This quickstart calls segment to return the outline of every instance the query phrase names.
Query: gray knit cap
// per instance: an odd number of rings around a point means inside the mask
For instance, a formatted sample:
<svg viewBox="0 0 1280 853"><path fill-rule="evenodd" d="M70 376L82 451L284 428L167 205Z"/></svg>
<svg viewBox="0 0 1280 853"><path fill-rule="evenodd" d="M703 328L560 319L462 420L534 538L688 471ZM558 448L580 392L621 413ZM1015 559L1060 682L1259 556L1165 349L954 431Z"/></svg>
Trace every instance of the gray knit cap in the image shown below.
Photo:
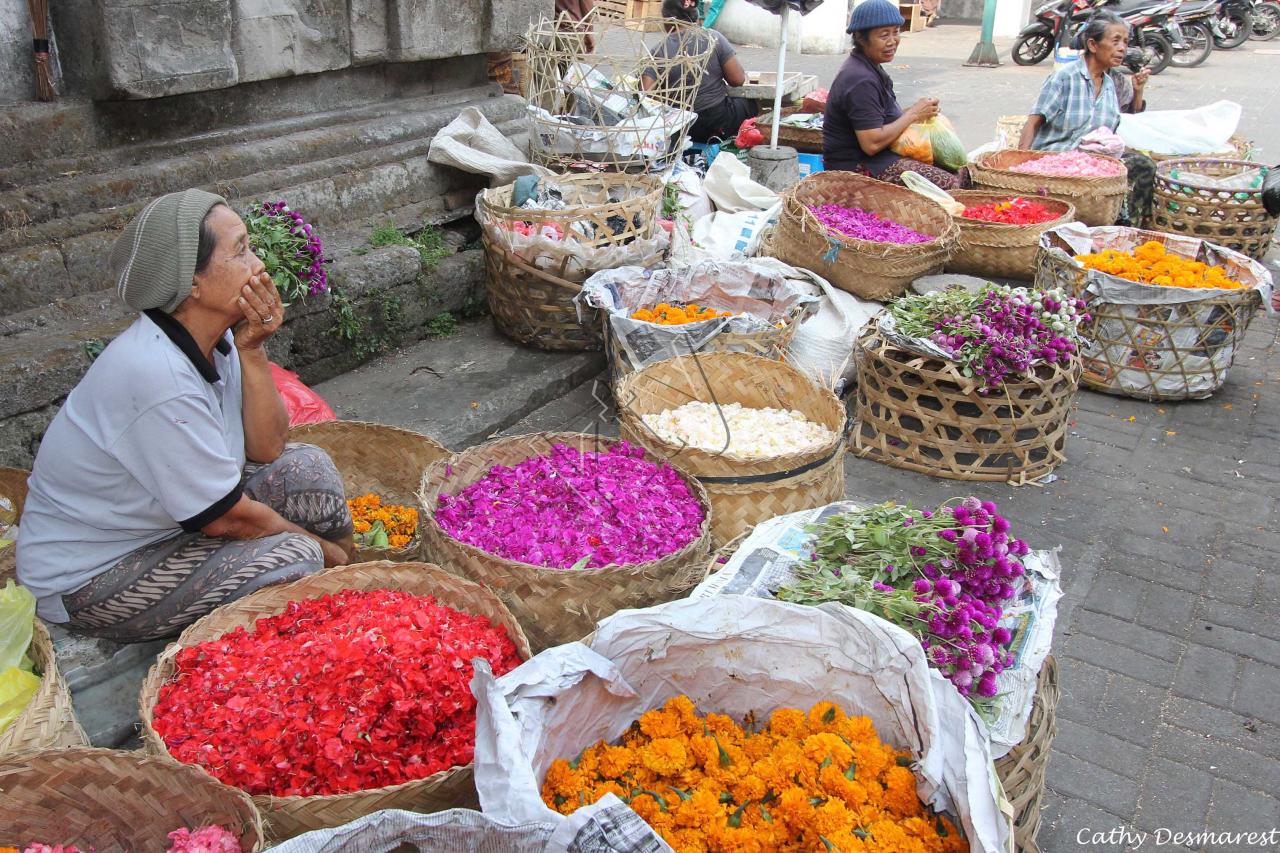
<svg viewBox="0 0 1280 853"><path fill-rule="evenodd" d="M170 314L191 292L198 250L200 225L208 211L216 204L227 202L222 197L196 188L162 196L150 202L128 225L113 245L110 255L110 264L120 298L138 312L156 307Z"/></svg>

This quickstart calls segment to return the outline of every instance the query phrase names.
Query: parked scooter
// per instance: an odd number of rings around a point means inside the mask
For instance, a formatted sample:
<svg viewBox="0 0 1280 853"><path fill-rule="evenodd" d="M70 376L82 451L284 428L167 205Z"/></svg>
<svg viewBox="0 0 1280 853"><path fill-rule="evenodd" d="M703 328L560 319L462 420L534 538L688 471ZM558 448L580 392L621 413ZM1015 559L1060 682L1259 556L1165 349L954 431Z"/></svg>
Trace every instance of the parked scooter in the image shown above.
<svg viewBox="0 0 1280 853"><path fill-rule="evenodd" d="M1219 0L1189 0L1181 4L1175 14L1182 39L1182 46L1176 46L1170 63L1178 67L1195 67L1203 63L1214 50L1214 34L1211 23L1217 15L1221 4Z"/></svg>
<svg viewBox="0 0 1280 853"><path fill-rule="evenodd" d="M1276 0L1258 0L1253 10L1252 28L1249 38L1253 40L1268 41L1280 34L1280 2Z"/></svg>
<svg viewBox="0 0 1280 853"><path fill-rule="evenodd" d="M1050 56L1053 52L1055 45L1061 42L1063 33L1073 15L1075 3L1071 0L1051 0L1036 9L1032 20L1020 33L1012 48L1012 59L1016 65L1029 66L1037 64Z"/></svg>
<svg viewBox="0 0 1280 853"><path fill-rule="evenodd" d="M1217 13L1210 22L1214 35L1214 47L1220 49L1235 49L1248 40L1252 28L1255 0L1224 0L1219 5Z"/></svg>

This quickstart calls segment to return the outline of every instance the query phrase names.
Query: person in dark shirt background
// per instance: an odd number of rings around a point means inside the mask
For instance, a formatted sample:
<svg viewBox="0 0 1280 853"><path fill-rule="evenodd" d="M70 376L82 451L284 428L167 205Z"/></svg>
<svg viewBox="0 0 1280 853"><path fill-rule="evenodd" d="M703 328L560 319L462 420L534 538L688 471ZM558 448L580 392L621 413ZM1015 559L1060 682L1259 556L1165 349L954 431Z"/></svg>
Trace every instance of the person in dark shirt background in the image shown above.
<svg viewBox="0 0 1280 853"><path fill-rule="evenodd" d="M823 139L825 170L853 171L888 182L900 184L903 171L914 171L946 190L962 188L963 180L958 174L895 154L889 148L910 125L930 119L939 114L939 101L934 98L920 98L904 111L898 104L891 79L881 66L892 61L900 42L900 33L904 20L897 7L888 0L866 0L854 8L848 30L853 36L853 49L831 85L824 115Z"/></svg>

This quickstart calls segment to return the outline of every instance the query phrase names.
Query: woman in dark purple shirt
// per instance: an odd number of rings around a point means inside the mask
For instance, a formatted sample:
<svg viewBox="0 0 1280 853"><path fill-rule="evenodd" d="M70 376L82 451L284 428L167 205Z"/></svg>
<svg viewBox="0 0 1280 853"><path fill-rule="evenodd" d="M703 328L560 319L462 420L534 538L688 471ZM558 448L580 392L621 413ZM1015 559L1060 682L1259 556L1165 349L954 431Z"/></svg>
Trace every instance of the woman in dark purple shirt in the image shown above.
<svg viewBox="0 0 1280 853"><path fill-rule="evenodd" d="M888 148L910 125L930 119L939 113L938 99L922 97L904 111L897 102L892 81L882 66L893 59L900 42L903 19L897 7L887 0L866 0L855 7L848 30L853 36L854 47L830 87L824 118L824 165L827 170L855 171L888 182L901 184L903 171L916 171L944 189L959 189L962 184L960 177L943 169L897 155Z"/></svg>

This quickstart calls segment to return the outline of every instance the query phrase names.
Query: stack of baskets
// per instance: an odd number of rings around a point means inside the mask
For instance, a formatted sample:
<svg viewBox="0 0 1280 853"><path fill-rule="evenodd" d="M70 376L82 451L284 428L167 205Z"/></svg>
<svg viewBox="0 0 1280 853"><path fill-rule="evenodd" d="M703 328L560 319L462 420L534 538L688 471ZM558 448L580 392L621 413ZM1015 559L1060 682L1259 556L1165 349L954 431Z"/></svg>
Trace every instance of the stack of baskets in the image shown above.
<svg viewBox="0 0 1280 853"><path fill-rule="evenodd" d="M1197 237L1238 252L1261 261L1268 251L1280 220L1280 216L1268 213L1263 205L1261 179L1267 168L1244 160L1200 158L1164 159L1157 165L1150 226L1154 230ZM1225 187L1219 182L1249 171L1259 172L1256 185L1247 188Z"/></svg>
<svg viewBox="0 0 1280 853"><path fill-rule="evenodd" d="M975 189L1025 196L1045 195L1064 200L1074 205L1076 218L1089 226L1113 225L1119 215L1127 189L1127 174L1123 162L1118 159L1101 155L1094 156L1112 163L1120 169L1119 175L1111 177L1059 177L1017 172L1012 169L1029 161L1049 156L1051 151L1001 150L980 155L970 167Z"/></svg>
<svg viewBox="0 0 1280 853"><path fill-rule="evenodd" d="M177 656L183 649L218 638L238 628L250 628L260 618L284 612L290 602L314 599L346 590L392 589L435 598L441 605L489 619L494 625L504 627L523 660L532 654L520 624L492 592L427 563L395 563L383 561L338 568L301 578L292 583L268 587L218 608L189 627L158 658L142 686L140 697L144 749L170 764L185 767L172 757L153 725L153 713L162 687L174 676ZM254 795L252 799L265 820L267 837L276 842L313 829L339 826L380 809L397 808L426 812L477 805L471 765L447 769L428 777L388 787L327 796L288 796Z"/></svg>
<svg viewBox="0 0 1280 853"><path fill-rule="evenodd" d="M487 301L497 329L518 342L550 350L583 350L600 348L599 327L588 319L580 321L574 300L584 280L599 269L627 264L647 266L661 261L666 239L658 232L664 188L657 176L602 174L598 175L568 175L547 179L562 192L565 208L558 210L527 209L512 205L515 184L481 192L477 198L476 215L482 226L487 274ZM544 225L559 229L563 236L560 240L533 237L522 240L516 229L530 229L536 234ZM607 252L607 262L593 263L591 255ZM627 250L634 243L636 254Z"/></svg>
<svg viewBox="0 0 1280 853"><path fill-rule="evenodd" d="M722 352L671 359L656 363L624 378L617 387L621 437L646 448L699 481L707 491L712 509L712 540L717 548L772 517L828 504L844 497L845 412L835 395L789 365L743 353ZM745 459L734 454L674 444L650 430L642 416L674 409L694 400L722 404L738 403L746 408L773 408L799 411L810 421L831 431L831 441L815 448L764 459Z"/></svg>
<svg viewBox="0 0 1280 853"><path fill-rule="evenodd" d="M375 493L386 503L414 506L422 471L451 453L428 436L386 425L351 421L328 421L294 427L289 434L289 440L316 445L327 453L342 476L346 496L350 499L366 493ZM413 542L399 548L380 548L358 545L353 563L378 560L409 561L417 559L421 549L421 521Z"/></svg>
<svg viewBox="0 0 1280 853"><path fill-rule="evenodd" d="M645 563L578 569L549 568L506 559L455 539L440 526L435 517L441 494L456 494L483 477L496 465L512 466L546 453L557 443L602 453L617 442L592 435L550 432L508 437L472 447L436 464L424 474L419 492L420 513L424 526L426 555L437 563L496 592L524 627L535 651L579 640L593 631L597 621L621 609L646 607L675 598L701 581L710 544L709 529L711 511L706 492L692 477L685 481L705 509L701 534L674 553Z"/></svg>
<svg viewBox="0 0 1280 853"><path fill-rule="evenodd" d="M866 325L856 344L861 356L856 411L851 440L854 454L896 467L944 478L972 481L1006 481L1019 486L1044 476L1064 461L1067 419L1078 388L1082 365L1077 357L1066 363L1039 363L1028 372L985 394L981 379L964 376L957 362L911 350L890 341L874 322Z"/></svg>
<svg viewBox="0 0 1280 853"><path fill-rule="evenodd" d="M850 172L832 171L811 175L783 194L783 206L778 224L768 236L761 252L818 274L834 285L866 300L886 300L903 294L914 279L942 270L953 249L959 231L951 216L935 203L910 190ZM810 207L832 204L865 210L935 238L928 242L908 245L861 240L830 231L817 220Z"/></svg>
<svg viewBox="0 0 1280 853"><path fill-rule="evenodd" d="M1002 224L961 217L955 219L959 232L958 244L946 265L946 272L974 275L980 277L1028 280L1034 279L1040 234L1052 228L1074 220L1076 208L1070 203L1059 199L1037 198L1036 202L1059 214L1055 219L1041 224L1027 225ZM1011 194L973 190L950 193L957 201L968 206L1003 202L1015 197Z"/></svg>

